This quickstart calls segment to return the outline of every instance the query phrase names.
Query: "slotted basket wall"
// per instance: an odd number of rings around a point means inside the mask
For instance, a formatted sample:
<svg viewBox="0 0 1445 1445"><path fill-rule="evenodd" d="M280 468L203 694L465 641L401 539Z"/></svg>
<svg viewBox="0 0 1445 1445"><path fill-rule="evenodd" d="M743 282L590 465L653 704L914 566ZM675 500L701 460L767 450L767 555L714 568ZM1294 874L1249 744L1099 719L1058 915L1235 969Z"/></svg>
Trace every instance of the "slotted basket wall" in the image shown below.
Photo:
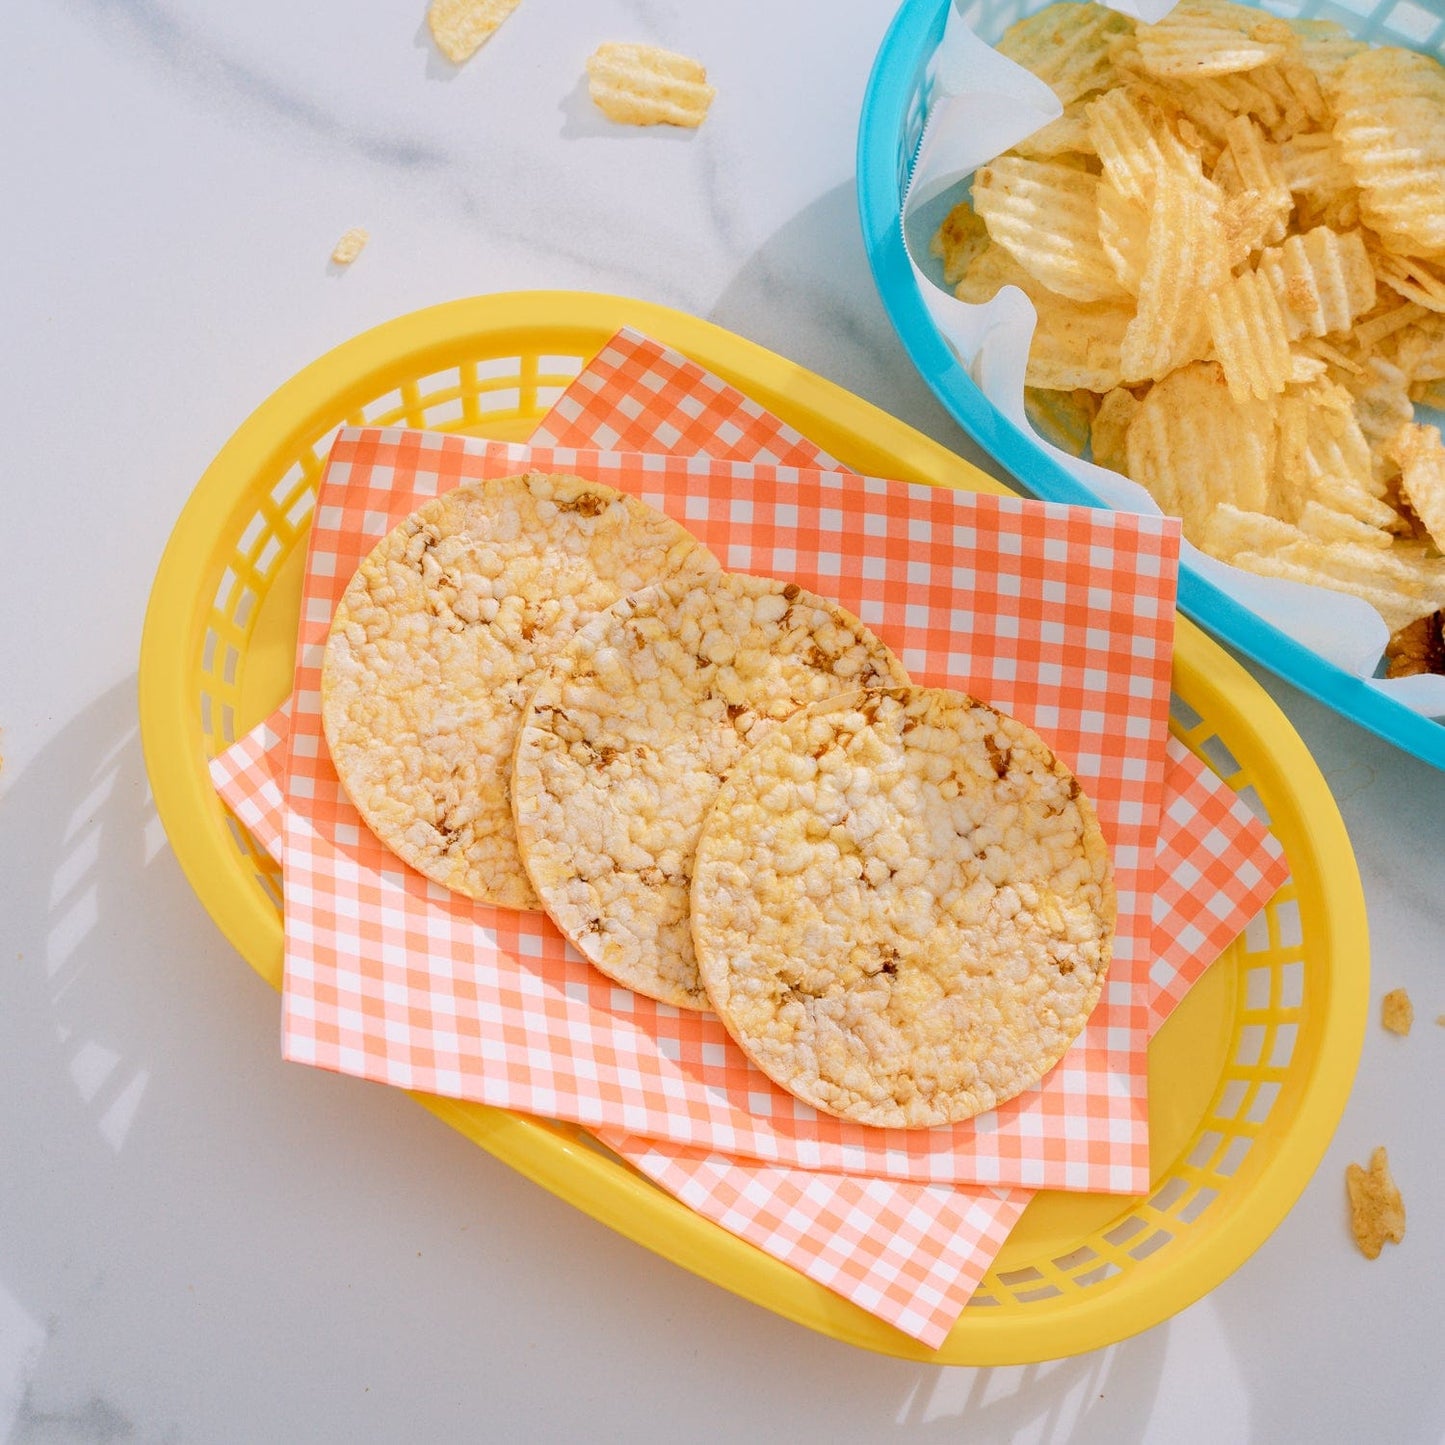
<svg viewBox="0 0 1445 1445"><path fill-rule="evenodd" d="M1164 1319L1228 1276L1283 1218L1319 1161L1344 1105L1361 1045L1368 994L1368 945L1360 881L1337 810L1306 748L1267 695L1222 649L1184 618L1177 629L1172 729L1268 821L1285 849L1293 875L1253 927L1205 974L1150 1047L1152 1189L1145 1199L1059 1193L1038 1194L945 1344L935 1353L692 1212L574 1127L421 1094L419 1102L515 1168L633 1240L765 1307L823 1333L869 1349L937 1363L992 1364L1046 1359L1100 1347ZM146 619L140 673L141 734L156 804L180 863L216 922L258 974L281 987L281 872L215 795L207 761L275 709L290 689L306 536L316 487L331 439L342 424L403 424L522 441L589 358L624 324L675 347L752 396L848 465L868 473L975 490L1003 491L997 483L928 438L818 377L717 327L644 302L574 293L525 293L473 298L405 316L348 342L282 385L241 427L197 484L160 562Z"/></svg>

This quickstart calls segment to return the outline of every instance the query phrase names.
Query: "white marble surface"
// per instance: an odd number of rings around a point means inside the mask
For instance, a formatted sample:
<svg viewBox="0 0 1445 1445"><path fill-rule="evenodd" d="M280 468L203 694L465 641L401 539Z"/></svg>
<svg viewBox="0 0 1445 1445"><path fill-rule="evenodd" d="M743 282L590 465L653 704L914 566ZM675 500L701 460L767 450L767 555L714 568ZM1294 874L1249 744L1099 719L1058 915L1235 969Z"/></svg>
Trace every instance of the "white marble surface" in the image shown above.
<svg viewBox="0 0 1445 1445"><path fill-rule="evenodd" d="M652 1257L529 1184L394 1093L280 1063L276 998L225 944L186 886L149 803L135 720L136 662L148 585L168 532L198 475L235 425L280 381L333 344L380 320L434 301L510 288L575 287L643 296L717 321L838 381L962 451L968 445L911 371L870 285L850 182L858 103L893 1L526 0L490 46L459 72L438 61L420 32L423 5L361 0L8 0L0 67L0 375L11 410L0 451L0 961L0 1440L519 1439L1438 1441L1445 1431L1441 1072L1445 1056L1445 907L1440 892L1445 778L1271 684L1332 782L1358 852L1372 917L1375 989L1409 985L1421 1019L1406 1042L1370 1023L1357 1085L1322 1168L1277 1234L1210 1297L1147 1334L1091 1356L1025 1369L939 1369L866 1354L806 1332ZM653 40L703 57L721 94L698 134L615 131L593 114L580 81L584 56L603 38ZM1407 1242L1367 1264L1344 1232L1343 1167L1388 1143L1411 1211ZM327 267L332 242L353 224L370 227L372 243L348 274Z"/></svg>

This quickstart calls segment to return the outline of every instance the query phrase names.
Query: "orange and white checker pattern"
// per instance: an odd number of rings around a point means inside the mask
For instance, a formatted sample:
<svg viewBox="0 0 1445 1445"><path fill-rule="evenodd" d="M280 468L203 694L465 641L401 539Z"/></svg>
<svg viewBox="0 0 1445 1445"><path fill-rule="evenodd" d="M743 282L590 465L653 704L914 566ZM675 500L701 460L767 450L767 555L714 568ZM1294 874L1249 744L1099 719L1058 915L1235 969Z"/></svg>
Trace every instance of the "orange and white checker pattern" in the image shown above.
<svg viewBox="0 0 1445 1445"><path fill-rule="evenodd" d="M940 1346L1033 1194L1030 1190L960 1185L931 1185L774 1165L686 1148L613 1130L593 1130L602 1143L696 1211L929 1346ZM290 702L211 762L211 775L220 795L274 859L281 862L285 807L282 792L290 719Z"/></svg>
<svg viewBox="0 0 1445 1445"><path fill-rule="evenodd" d="M1145 1055L1153 857L1164 775L1177 523L833 473L692 458L552 451L417 432L360 429L338 435L318 497L304 588L287 787L284 1049L288 1058L389 1083L770 1162L918 1180L1136 1192L1148 1185ZM470 479L529 467L577 472L642 496L690 528L728 568L786 576L839 601L877 629L918 681L976 692L1032 725L1056 747L1092 798L1113 852L1119 909L1113 961L1102 998L1075 1047L1040 1085L992 1113L945 1130L879 1130L820 1115L774 1085L741 1054L715 1016L677 1012L611 984L586 966L543 916L476 907L402 867L363 825L338 784L321 738L319 672L330 616L356 565L385 532L425 500Z"/></svg>
<svg viewBox="0 0 1445 1445"><path fill-rule="evenodd" d="M691 1208L931 1347L940 1346L1030 1200L1034 1191L961 1185L929 1185L770 1165L600 1129L598 1139ZM1176 740L1170 739L1164 811L1156 851L1159 885L1175 893L1177 901L1155 924L1149 987L1151 1035L1219 950L1203 940L1216 936L1214 922L1232 906L1231 938L1288 876L1280 847L1233 793ZM210 764L217 790L278 862L284 828L283 778L289 721L289 703ZM1203 810L1240 860L1240 876L1259 879L1245 891L1232 879L1222 879L1229 905L1198 884L1204 872L1190 855L1200 833L1193 820ZM1206 807L1202 810L1172 806L1186 792ZM1212 836L1210 859L1222 851ZM1211 920L1200 929L1196 916Z"/></svg>
<svg viewBox="0 0 1445 1445"><path fill-rule="evenodd" d="M602 348L553 406L531 438L532 445L623 452L710 456L717 459L836 470L836 462L809 440L735 388L677 352L625 327Z"/></svg>
<svg viewBox="0 0 1445 1445"><path fill-rule="evenodd" d="M1240 800L1180 744L1171 740L1165 805L1161 819L1158 850L1158 879L1152 903L1156 938L1169 941L1149 969L1151 1033L1210 965L1285 881L1289 872L1279 843Z"/></svg>
<svg viewBox="0 0 1445 1445"><path fill-rule="evenodd" d="M255 840L278 863L283 856L284 810L284 754L289 743L291 702L289 697L275 713L210 761L209 770L214 787Z"/></svg>
<svg viewBox="0 0 1445 1445"><path fill-rule="evenodd" d="M684 1148L611 1130L596 1130L602 1142L691 1208L931 1347L940 1346L1031 1198L1034 1191L959 1185L928 1185L785 1167ZM1168 888L1177 901L1156 920L1149 991L1151 1034L1216 955L1216 921L1232 910L1230 938L1288 876L1280 847L1242 803L1177 740L1170 739L1164 814L1155 853L1161 892ZM279 862L284 825L282 793L289 716L289 703L210 765L218 792ZM1240 861L1238 877L1258 880L1242 890L1234 877L1221 879L1228 903L1199 883L1206 873L1190 854L1200 836L1195 817L1209 817L1210 860L1221 853L1215 833L1223 836ZM1187 794L1196 802L1192 809L1173 806Z"/></svg>

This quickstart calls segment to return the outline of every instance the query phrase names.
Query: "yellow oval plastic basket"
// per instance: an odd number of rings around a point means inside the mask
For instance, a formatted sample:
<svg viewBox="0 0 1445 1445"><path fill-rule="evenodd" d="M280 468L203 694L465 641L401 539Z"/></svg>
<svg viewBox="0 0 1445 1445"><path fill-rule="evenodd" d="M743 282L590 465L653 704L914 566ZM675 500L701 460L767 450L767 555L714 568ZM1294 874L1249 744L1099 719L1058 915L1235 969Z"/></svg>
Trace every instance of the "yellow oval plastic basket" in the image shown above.
<svg viewBox="0 0 1445 1445"><path fill-rule="evenodd" d="M1047 1359L1100 1347L1163 1320L1226 1278L1278 1225L1318 1164L1346 1100L1362 1041L1368 994L1368 945L1361 885L1343 825L1318 769L1286 719L1244 669L1184 619L1177 628L1174 731L1267 818L1289 857L1293 879L1191 993L1157 1037L1150 1054L1150 1122L1155 1181L1146 1199L1058 1193L1037 1195L942 1349L931 1351L681 1205L572 1127L420 1094L419 1101L484 1148L602 1222L705 1278L817 1331L869 1349L937 1363L985 1365ZM524 440L569 380L622 324L679 349L755 398L847 464L868 473L975 490L1004 489L946 449L832 384L718 327L654 305L609 296L548 292L483 296L406 315L342 345L284 384L239 428L200 480L162 556L146 618L140 669L140 710L145 757L158 809L183 869L222 930L259 974L279 989L282 963L281 874L213 793L207 761L276 707L290 689L307 527L319 475L334 431L345 423L397 424Z"/></svg>

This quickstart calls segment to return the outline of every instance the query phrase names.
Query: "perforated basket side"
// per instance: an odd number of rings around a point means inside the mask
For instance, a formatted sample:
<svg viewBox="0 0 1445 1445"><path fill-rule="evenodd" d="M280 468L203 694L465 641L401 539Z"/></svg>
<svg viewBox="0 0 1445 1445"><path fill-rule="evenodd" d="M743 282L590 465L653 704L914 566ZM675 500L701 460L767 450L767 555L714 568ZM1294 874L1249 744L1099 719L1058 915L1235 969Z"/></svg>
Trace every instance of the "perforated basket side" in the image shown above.
<svg viewBox="0 0 1445 1445"><path fill-rule="evenodd" d="M1103 1345L1165 1317L1224 1277L1279 1221L1313 1168L1342 1106L1363 1031L1366 945L1357 877L1336 811L1303 746L1254 681L1189 624L1180 624L1175 732L1270 816L1296 874L1254 933L1236 945L1167 1028L1179 1035L1165 1053L1187 1071L1199 1036L1222 1034L1228 1047L1190 1074L1187 1129L1176 1128L1149 1197L1134 1203L1039 1196L1034 1230L1022 1226L942 1351L928 1352L785 1266L704 1221L572 1128L434 1097L419 1102L529 1177L665 1257L803 1324L868 1348L932 1361L983 1364L1046 1358ZM691 352L852 465L915 480L994 486L942 448L796 367L690 318L614 298L547 295L496 298L423 312L342 348L283 387L226 446L177 525L154 589L141 665L142 734L157 805L179 859L217 921L261 974L280 986L280 898L276 871L218 802L205 771L209 756L274 708L289 687L307 523L329 437L342 422L403 423L522 437L578 367L624 320ZM1160 1094L1182 1087L1171 1075Z"/></svg>

